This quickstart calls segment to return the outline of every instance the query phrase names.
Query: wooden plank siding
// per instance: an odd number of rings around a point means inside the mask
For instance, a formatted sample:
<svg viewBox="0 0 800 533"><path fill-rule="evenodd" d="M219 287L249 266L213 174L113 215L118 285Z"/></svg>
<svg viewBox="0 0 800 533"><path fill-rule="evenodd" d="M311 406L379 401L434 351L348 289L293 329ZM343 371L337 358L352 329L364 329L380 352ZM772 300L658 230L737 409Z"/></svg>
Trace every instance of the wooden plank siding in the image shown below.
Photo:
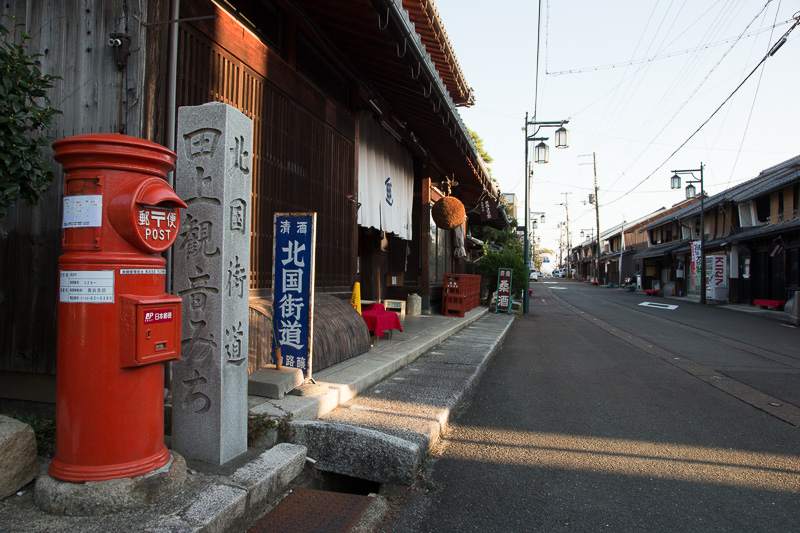
<svg viewBox="0 0 800 533"><path fill-rule="evenodd" d="M212 101L225 102L239 109L254 121L251 241L251 295L269 295L271 287L273 240L273 213L278 212L314 211L318 212L316 275L316 290L347 293L355 280L354 260L357 246L355 205L346 198L357 191L355 172L355 118L325 97L251 34L245 31L223 12L216 21L181 25L179 45L178 106L197 105ZM245 64L238 56L250 57L252 64Z"/></svg>
<svg viewBox="0 0 800 533"><path fill-rule="evenodd" d="M33 37L28 46L29 52L41 54L41 72L62 77L49 92L52 105L64 113L55 120L53 135L56 139L87 133L123 133L136 136L143 136L143 123L148 122L148 136L160 134L154 108L163 105L158 99L159 93L153 91L158 75L150 80L151 92L144 89L145 58L155 65L161 64L157 43L164 43L166 35L163 29L147 29L140 21L166 18L167 0L148 0L134 3L123 0L82 0L78 2L35 0L17 0L0 4L0 15L14 16L13 24L21 24L25 32ZM63 183L63 175L60 165L52 161L52 151L48 149L45 155L50 159L55 175L53 184L37 207L16 206L0 224L0 371L10 371L5 376L17 373L55 374L56 361L56 307L58 291L57 261L60 254ZM124 69L116 68L113 57L113 49L108 45L109 33L127 33L131 39L131 54ZM5 387L0 375L0 391Z"/></svg>

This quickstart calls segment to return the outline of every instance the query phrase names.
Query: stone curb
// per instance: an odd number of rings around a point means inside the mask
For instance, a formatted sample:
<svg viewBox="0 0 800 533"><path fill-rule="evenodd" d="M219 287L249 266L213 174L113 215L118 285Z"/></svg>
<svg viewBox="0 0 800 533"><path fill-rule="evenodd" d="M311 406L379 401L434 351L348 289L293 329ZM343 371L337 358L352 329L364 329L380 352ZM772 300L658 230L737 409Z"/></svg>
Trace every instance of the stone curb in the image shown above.
<svg viewBox="0 0 800 533"><path fill-rule="evenodd" d="M222 533L243 528L248 522L259 518L267 509L270 503L302 472L306 457L306 447L301 445L281 443L265 451L254 460L236 470L230 478L220 478L198 494L191 505L178 514L160 522L159 526L146 530L153 533L162 532L185 532Z"/></svg>
<svg viewBox="0 0 800 533"><path fill-rule="evenodd" d="M316 459L316 469L387 484L411 485L416 478L418 471L426 456L439 440L448 423L450 415L464 400L469 391L479 378L505 338L514 320L514 316L507 316L499 331L488 343L479 343L479 353L472 355L472 363L451 365L452 359L462 356L458 347L439 348L427 351L422 364L442 369L455 366L460 368L440 385L433 387L421 385L405 374L413 375L413 369L398 373L395 381L381 381L379 386L382 391L393 390L390 399L373 393L362 401L357 398L318 421L292 421L291 426L295 433L294 441L308 446L309 456ZM398 403L393 398L407 398L422 392L428 395L417 408L411 408L403 402Z"/></svg>
<svg viewBox="0 0 800 533"><path fill-rule="evenodd" d="M311 457L316 461L316 468L324 471L347 475L381 483L412 484L422 457L422 451L418 445L409 441L383 432L349 424L320 421L299 421L291 423L296 435L296 441L307 446ZM362 460L368 456L371 464L368 470L363 468ZM381 476L370 476L368 472L379 472Z"/></svg>
<svg viewBox="0 0 800 533"><path fill-rule="evenodd" d="M315 420L355 397L360 393L413 362L426 352L487 314L488 308L478 308L468 313L464 320L456 320L437 336L422 341L418 338L410 339L384 352L363 354L318 373L315 378L318 384L326 388L320 393L308 396L296 396L288 395L278 402L250 396L250 410L255 413L281 417L291 413L293 420Z"/></svg>
<svg viewBox="0 0 800 533"><path fill-rule="evenodd" d="M13 507L17 510L11 523L26 524L38 531L98 531L134 529L151 532L217 532L245 530L280 499L281 494L304 469L308 449L305 445L283 443L270 448L229 475L204 474L190 470L185 490L169 501L160 502L141 510L109 515L100 521L97 517L62 517L47 515L35 507L32 494L23 496ZM487 308L479 308L469 312L465 318L453 320L434 335L427 332L399 343L377 346L373 353L357 357L318 375L323 377L322 383L330 388L324 394L306 396L287 396L278 404L253 397L249 398L251 411L283 416L291 412L296 422L304 419L315 420L407 366L444 341L488 314ZM369 434L371 442L383 443L387 457L403 466L390 476L391 482L409 482L427 453L416 443L386 434L354 426L352 430L354 440ZM509 320L502 334L493 345L490 352L469 378L465 390L459 392L458 402L479 375L491 355L502 340L513 320ZM448 408L435 422L442 428L450 413ZM401 458L391 456L399 447L405 450Z"/></svg>

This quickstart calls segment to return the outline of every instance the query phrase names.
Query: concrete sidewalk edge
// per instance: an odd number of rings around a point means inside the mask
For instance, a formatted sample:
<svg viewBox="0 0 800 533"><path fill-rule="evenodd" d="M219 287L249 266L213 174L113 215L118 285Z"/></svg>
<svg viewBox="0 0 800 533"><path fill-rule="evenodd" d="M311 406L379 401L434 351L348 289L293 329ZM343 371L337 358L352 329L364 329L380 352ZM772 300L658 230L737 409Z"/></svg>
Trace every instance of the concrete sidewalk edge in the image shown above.
<svg viewBox="0 0 800 533"><path fill-rule="evenodd" d="M493 328L482 328L481 334L492 330L491 339L487 344L478 342L480 354L462 364L470 371L459 371L445 381L438 381L434 387L423 383L421 388L416 377L426 373L412 365L397 374L396 380L381 381L375 386L385 392L389 388L394 389L393 399L381 394L373 395L369 389L363 401L358 397L316 421L294 421L289 424L296 433L294 442L308 446L308 454L317 461L316 467L321 470L386 484L409 486L413 484L426 457L438 442L448 425L451 414L461 405L506 337L514 320L514 315L488 317L496 322ZM453 346L443 349L438 347L416 363L424 367L451 366L453 358L460 358L462 347ZM475 333L465 329L458 333L475 343ZM425 400L419 395L421 391L427 391L432 395ZM414 397L414 406L409 406L408 401L396 399Z"/></svg>
<svg viewBox="0 0 800 533"><path fill-rule="evenodd" d="M399 370L409 365L426 352L487 314L488 308L480 307L467 312L465 317L452 319L446 328L434 335L422 335L395 345L385 350L372 350L315 374L315 381L322 387L320 393L307 396L286 395L282 400L266 400L260 397L248 396L250 409L253 413L281 417L291 414L292 420L315 420L355 397L361 392L373 386Z"/></svg>

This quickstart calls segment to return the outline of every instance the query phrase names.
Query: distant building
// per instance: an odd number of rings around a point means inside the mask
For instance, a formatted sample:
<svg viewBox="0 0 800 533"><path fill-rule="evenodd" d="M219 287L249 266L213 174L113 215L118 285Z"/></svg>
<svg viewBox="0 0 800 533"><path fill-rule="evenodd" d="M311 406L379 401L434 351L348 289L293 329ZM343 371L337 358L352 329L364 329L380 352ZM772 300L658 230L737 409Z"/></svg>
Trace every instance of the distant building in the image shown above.
<svg viewBox="0 0 800 533"><path fill-rule="evenodd" d="M507 205L508 209L509 216L512 218L517 219L518 222L520 222L517 216L517 199L516 194L512 193L501 193L501 197L503 202Z"/></svg>

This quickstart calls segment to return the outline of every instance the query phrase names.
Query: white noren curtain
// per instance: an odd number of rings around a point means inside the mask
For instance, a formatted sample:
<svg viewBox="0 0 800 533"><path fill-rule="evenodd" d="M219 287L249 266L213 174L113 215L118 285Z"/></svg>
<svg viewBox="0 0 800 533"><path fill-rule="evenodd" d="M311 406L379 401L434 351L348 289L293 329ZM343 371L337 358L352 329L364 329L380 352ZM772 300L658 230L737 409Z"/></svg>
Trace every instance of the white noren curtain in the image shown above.
<svg viewBox="0 0 800 533"><path fill-rule="evenodd" d="M375 119L371 113L363 111L359 114L359 149L358 198L361 205L358 214L358 225L374 228L397 236L406 240L412 240L413 165L412 156L404 146L382 126L379 120Z"/></svg>

